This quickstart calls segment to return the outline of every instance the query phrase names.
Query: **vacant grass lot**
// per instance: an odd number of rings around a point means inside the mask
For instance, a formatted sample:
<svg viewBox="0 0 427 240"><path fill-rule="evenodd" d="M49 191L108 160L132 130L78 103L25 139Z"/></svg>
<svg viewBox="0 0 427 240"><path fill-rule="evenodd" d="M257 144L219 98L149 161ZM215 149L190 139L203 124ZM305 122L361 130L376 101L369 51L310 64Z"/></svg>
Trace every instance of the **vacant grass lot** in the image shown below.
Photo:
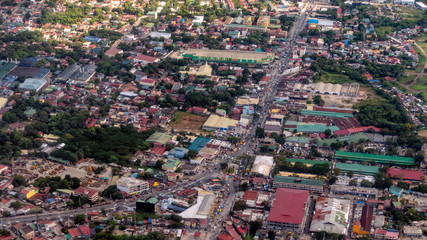
<svg viewBox="0 0 427 240"><path fill-rule="evenodd" d="M337 74L325 73L327 74L322 75L320 81L321 82L327 83L340 84L352 82L349 77L345 75Z"/></svg>

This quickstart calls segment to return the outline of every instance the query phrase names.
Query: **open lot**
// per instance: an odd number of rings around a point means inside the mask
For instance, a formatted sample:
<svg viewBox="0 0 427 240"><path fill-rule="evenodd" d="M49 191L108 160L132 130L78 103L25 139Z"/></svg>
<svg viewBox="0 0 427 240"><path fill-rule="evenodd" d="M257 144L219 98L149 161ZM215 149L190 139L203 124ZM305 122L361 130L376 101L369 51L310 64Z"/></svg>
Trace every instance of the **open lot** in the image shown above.
<svg viewBox="0 0 427 240"><path fill-rule="evenodd" d="M418 132L419 137L420 136L425 137L427 138L427 130L422 130Z"/></svg>
<svg viewBox="0 0 427 240"><path fill-rule="evenodd" d="M355 104L367 98L370 93L368 94L367 90L363 88L360 88L359 92L357 97L338 96L336 95L321 95L323 100L325 101L325 107L329 107L348 108L352 108L354 104ZM312 99L315 95L320 95L318 94L310 94Z"/></svg>
<svg viewBox="0 0 427 240"><path fill-rule="evenodd" d="M175 129L176 130L181 131L200 132L202 128L203 125L207 119L207 117L197 115L189 113L177 111L172 118L171 122L170 127Z"/></svg>
<svg viewBox="0 0 427 240"><path fill-rule="evenodd" d="M320 82L336 84L350 83L352 82L348 76L339 74L325 73L327 74L322 75L320 79Z"/></svg>

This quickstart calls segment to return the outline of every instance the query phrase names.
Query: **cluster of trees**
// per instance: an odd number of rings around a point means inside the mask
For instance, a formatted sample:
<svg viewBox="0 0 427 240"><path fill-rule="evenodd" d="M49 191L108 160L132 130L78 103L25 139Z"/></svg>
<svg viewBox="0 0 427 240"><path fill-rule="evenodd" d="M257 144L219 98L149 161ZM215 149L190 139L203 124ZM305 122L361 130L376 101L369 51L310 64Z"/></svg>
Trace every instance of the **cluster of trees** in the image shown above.
<svg viewBox="0 0 427 240"><path fill-rule="evenodd" d="M113 199L111 200L123 199L123 197L122 193L118 190L116 185L112 185L114 186L110 186L104 190L101 194L103 196L107 198Z"/></svg>
<svg viewBox="0 0 427 240"><path fill-rule="evenodd" d="M121 38L123 35L119 32L111 30L103 29L99 29L97 30L90 30L89 33L90 36L94 36L100 38L106 38L112 40L110 41L115 41Z"/></svg>
<svg viewBox="0 0 427 240"><path fill-rule="evenodd" d="M68 5L65 12L51 12L50 10L46 9L45 8L42 12L42 16L37 20L41 24L45 24L49 23L54 24L58 23L69 26L73 24L77 24L83 21L84 18L89 15L91 9L89 6L77 7L72 5Z"/></svg>
<svg viewBox="0 0 427 240"><path fill-rule="evenodd" d="M385 213L385 215L389 217L393 217L393 222L396 228L397 227L401 227L401 226L410 224L415 221L422 221L426 219L425 215L421 212L417 212L417 210L413 208L410 208L405 211L398 210L392 209L389 208Z"/></svg>
<svg viewBox="0 0 427 240"><path fill-rule="evenodd" d="M378 90L379 94L382 91L385 98L377 97L371 100L365 100L355 105L355 107L359 111L354 115L362 125L367 126L371 125L382 128L386 128L393 132L393 133L398 134L410 130L409 118L407 115L406 111L402 106L398 98L390 96L388 93L384 93L383 90Z"/></svg>
<svg viewBox="0 0 427 240"><path fill-rule="evenodd" d="M11 184L15 187L23 186L27 186L28 184L27 180L26 179L26 178L21 175L15 175L13 179Z"/></svg>
<svg viewBox="0 0 427 240"><path fill-rule="evenodd" d="M106 240L104 239L111 240L165 240L168 238L163 233L157 232L151 232L145 235L141 235L137 236L133 235L118 235L120 236L115 235L114 236L112 232L100 232L96 234L95 233L94 240Z"/></svg>
<svg viewBox="0 0 427 240"><path fill-rule="evenodd" d="M111 161L122 165L126 165L131 155L137 150L148 150L151 146L145 141L155 130L154 128L142 133L138 133L136 129L131 125L127 126L115 127L82 129L66 136L65 141L66 145L63 149L63 153L67 153L64 155L56 155L56 157L66 158L71 154L75 154L78 158L66 159L69 160L79 159L84 157L89 158L94 158L98 161L110 163Z"/></svg>
<svg viewBox="0 0 427 240"><path fill-rule="evenodd" d="M284 171L298 173L309 173L318 175L322 175L326 176L328 174L329 170L329 164L325 162L324 164L315 164L310 167L309 168L306 164L299 162L297 162L293 164L285 160L287 159L283 156L279 156L275 158L276 165L275 168L275 173L276 173L280 171Z"/></svg>
<svg viewBox="0 0 427 240"><path fill-rule="evenodd" d="M60 176L50 177L50 176L38 178L33 184L36 188L37 187L42 190L48 187L50 187L50 192L54 192L58 189L75 189L79 187L80 185L80 179L76 177L71 177L68 175L63 179L62 180Z"/></svg>
<svg viewBox="0 0 427 240"><path fill-rule="evenodd" d="M287 31L291 30L290 29L293 25L295 21L296 17L294 16L281 15L279 18L280 22L281 22L281 26L282 30Z"/></svg>

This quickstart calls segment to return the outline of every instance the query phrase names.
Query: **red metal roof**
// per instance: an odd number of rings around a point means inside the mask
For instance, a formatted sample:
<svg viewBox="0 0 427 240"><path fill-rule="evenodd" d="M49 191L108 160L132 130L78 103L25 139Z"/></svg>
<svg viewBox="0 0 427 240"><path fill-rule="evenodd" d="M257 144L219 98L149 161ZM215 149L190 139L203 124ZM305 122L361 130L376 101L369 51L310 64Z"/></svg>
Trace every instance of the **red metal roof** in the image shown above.
<svg viewBox="0 0 427 240"><path fill-rule="evenodd" d="M407 180L411 180L422 181L423 179L424 174L422 171L412 170L407 170L395 168L390 168L387 170L387 174L395 178L401 178Z"/></svg>
<svg viewBox="0 0 427 240"><path fill-rule="evenodd" d="M272 208L268 217L268 221L288 223L297 224L301 224L305 213L305 206L309 196L309 191L303 190L290 189L282 188L278 188L275 194Z"/></svg>

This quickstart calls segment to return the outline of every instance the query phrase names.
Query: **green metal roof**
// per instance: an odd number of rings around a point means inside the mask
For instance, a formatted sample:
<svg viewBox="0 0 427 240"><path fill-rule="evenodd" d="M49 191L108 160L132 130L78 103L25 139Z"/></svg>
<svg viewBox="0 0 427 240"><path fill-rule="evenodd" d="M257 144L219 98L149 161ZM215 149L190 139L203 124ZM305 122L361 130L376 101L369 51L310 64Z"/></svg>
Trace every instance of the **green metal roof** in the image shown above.
<svg viewBox="0 0 427 240"><path fill-rule="evenodd" d="M0 65L0 79L1 79L8 73L17 65L15 64L10 62L2 65Z"/></svg>
<svg viewBox="0 0 427 240"><path fill-rule="evenodd" d="M64 164L68 164L71 163L67 160L65 160L61 158L57 158L52 156L48 156L48 160L58 162Z"/></svg>
<svg viewBox="0 0 427 240"><path fill-rule="evenodd" d="M155 204L159 202L160 201L156 198L154 197L150 197L152 198L149 198L146 202L153 204Z"/></svg>
<svg viewBox="0 0 427 240"><path fill-rule="evenodd" d="M302 110L301 113L303 115L309 115L322 116L331 117L342 118L346 118L353 117L353 114L345 113L330 112L322 111L303 110Z"/></svg>
<svg viewBox="0 0 427 240"><path fill-rule="evenodd" d="M342 142L346 141L350 143L357 143L362 139L370 139L363 133L359 133L357 134L353 134L348 136L344 136L335 138L326 139L317 141L317 145L320 146L324 145L325 142L328 146L332 143L337 142Z"/></svg>
<svg viewBox="0 0 427 240"><path fill-rule="evenodd" d="M297 128L297 132L303 132L307 133L314 132L323 132L327 129L330 129L332 132L340 129L336 126L328 126L321 124L298 124L296 130Z"/></svg>
<svg viewBox="0 0 427 240"><path fill-rule="evenodd" d="M341 169L342 173L346 173L351 171L357 174L374 175L378 172L379 172L379 167L375 166L370 166L358 164L337 163L336 163L335 167Z"/></svg>
<svg viewBox="0 0 427 240"><path fill-rule="evenodd" d="M285 141L288 142L304 143L309 143L309 139L305 137L289 137L291 138L286 138Z"/></svg>
<svg viewBox="0 0 427 240"><path fill-rule="evenodd" d="M347 159L353 161L371 161L379 163L393 164L402 165L414 165L414 160L413 158L403 157L392 156L382 155L371 154L361 153L348 152L340 151L336 151L335 154L335 158L340 159Z"/></svg>
<svg viewBox="0 0 427 240"><path fill-rule="evenodd" d="M309 179L293 177L277 176L274 177L274 182L281 183L286 183L302 185L317 186L323 186L324 182L323 180Z"/></svg>
<svg viewBox="0 0 427 240"><path fill-rule="evenodd" d="M286 157L286 161L289 162L293 163L300 162L307 165L324 164L326 163L330 165L330 162L315 160L303 159L287 158Z"/></svg>

